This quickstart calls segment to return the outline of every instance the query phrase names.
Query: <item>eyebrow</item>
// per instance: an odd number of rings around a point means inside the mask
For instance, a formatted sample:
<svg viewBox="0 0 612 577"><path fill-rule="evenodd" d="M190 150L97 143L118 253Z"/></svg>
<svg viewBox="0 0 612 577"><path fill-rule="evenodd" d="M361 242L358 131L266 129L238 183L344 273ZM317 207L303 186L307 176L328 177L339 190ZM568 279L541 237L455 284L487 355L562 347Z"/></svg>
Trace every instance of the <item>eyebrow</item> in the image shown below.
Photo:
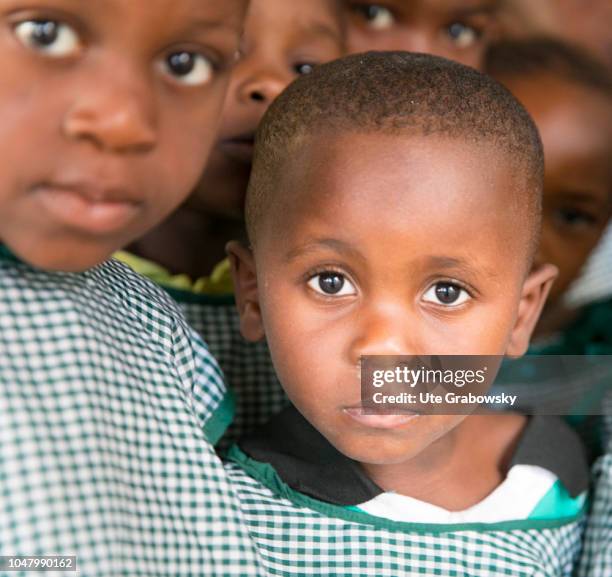
<svg viewBox="0 0 612 577"><path fill-rule="evenodd" d="M203 31L226 30L239 32L238 28L229 24L224 20L209 20L202 18L191 21L184 29L184 32L189 33L199 32Z"/></svg>
<svg viewBox="0 0 612 577"><path fill-rule="evenodd" d="M284 261L288 263L298 258L322 249L327 249L345 256L352 256L364 260L360 252L344 241L332 238L316 238L305 243L289 251L284 257Z"/></svg>
<svg viewBox="0 0 612 577"><path fill-rule="evenodd" d="M461 258L441 256L426 256L424 262L428 267L445 270L460 270L476 277L480 277L483 273L489 276L499 276L496 272L488 269L484 270L480 270L476 268L468 261Z"/></svg>
<svg viewBox="0 0 612 577"><path fill-rule="evenodd" d="M323 23L319 22L304 26L299 29L299 34L305 36L324 36L332 39L336 42L341 42L341 35L338 31Z"/></svg>

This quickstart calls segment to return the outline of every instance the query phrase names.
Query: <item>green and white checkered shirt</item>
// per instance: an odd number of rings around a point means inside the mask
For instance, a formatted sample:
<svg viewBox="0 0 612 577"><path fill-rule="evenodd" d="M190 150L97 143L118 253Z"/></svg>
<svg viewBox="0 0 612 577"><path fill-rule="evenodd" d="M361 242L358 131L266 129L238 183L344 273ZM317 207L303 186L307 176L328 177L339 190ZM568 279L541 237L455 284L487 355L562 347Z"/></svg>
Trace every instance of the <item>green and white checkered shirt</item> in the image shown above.
<svg viewBox="0 0 612 577"><path fill-rule="evenodd" d="M77 555L79 575L95 577L257 575L260 562L223 466L211 447L231 417L218 367L199 338L186 326L178 309L167 295L120 263L111 261L83 273L51 273L34 269L13 257L6 248L0 246L0 555Z"/></svg>
<svg viewBox="0 0 612 577"><path fill-rule="evenodd" d="M170 294L177 300L188 322L203 338L222 369L228 387L234 395L235 409L234 419L218 445L222 449L226 449L243 436L266 422L288 404L288 400L276 375L266 342L249 343L241 336L239 328L239 318L233 296L211 296L191 293L186 291L169 290Z"/></svg>
<svg viewBox="0 0 612 577"><path fill-rule="evenodd" d="M282 481L270 465L253 460L233 446L227 469L241 502L249 528L269 573L276 576L311 576L328 575L352 577L407 577L417 575L459 577L509 576L517 577L572 576L580 553L583 516L550 520L524 520L493 523L473 523L449 525L395 522L314 499L292 489Z"/></svg>

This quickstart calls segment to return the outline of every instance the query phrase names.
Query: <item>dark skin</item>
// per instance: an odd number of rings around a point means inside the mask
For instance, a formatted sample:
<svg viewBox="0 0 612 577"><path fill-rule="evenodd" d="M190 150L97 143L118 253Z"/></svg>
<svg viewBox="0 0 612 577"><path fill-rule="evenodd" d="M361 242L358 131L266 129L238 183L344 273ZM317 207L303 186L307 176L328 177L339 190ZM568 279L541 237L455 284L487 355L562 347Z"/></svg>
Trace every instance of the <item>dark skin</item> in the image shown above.
<svg viewBox="0 0 612 577"><path fill-rule="evenodd" d="M246 1L230 0L221 4L213 0L155 0L148 2L120 0L101 0L87 3L74 0L0 0L0 55L3 79L0 89L0 108L3 112L0 146L3 168L0 183L0 239L20 257L38 267L76 272L97 264L159 222L184 200L198 178L211 146L241 30Z"/></svg>
<svg viewBox="0 0 612 577"><path fill-rule="evenodd" d="M506 0L501 5L499 16L500 33L507 38L523 38L537 36L547 36L558 37L568 42L579 45L587 49L603 61L612 66L612 9L612 3L608 0L589 0L587 4L584 0Z"/></svg>
<svg viewBox="0 0 612 577"><path fill-rule="evenodd" d="M133 245L131 250L162 265L174 273L185 273L194 278L208 275L213 267L225 257L225 245L231 238L240 238L243 234L243 207L250 171L255 130L268 107L286 86L301 74L307 74L315 65L341 57L344 43L341 15L332 0L309 0L305 2L289 2L285 0L252 0L247 18L240 59L234 70L225 104L218 138L214 146L205 172L196 189L187 202L157 229Z"/></svg>
<svg viewBox="0 0 612 577"><path fill-rule="evenodd" d="M256 230L253 251L236 242L229 245L243 336L253 341L266 337L279 378L294 405L338 450L361 464L369 476L384 490L396 491L451 510L462 510L484 499L505 477L508 457L525 424L521 416L409 415L368 415L361 408L359 359L362 355L407 354L458 354L523 355L556 271L548 264L529 271L529 232L527 226L517 235L517 215L504 210L509 195L518 195L523 185L504 153L486 146L440 137L397 137L378 134L328 135L300 143L300 155L289 151L273 196ZM452 299L440 300L440 292L452 291ZM334 291L329 290L330 279L335 279Z"/></svg>
<svg viewBox="0 0 612 577"><path fill-rule="evenodd" d="M563 327L572 321L576 313L565 309L562 298L574 280L578 278L583 267L602 236L612 214L612 98L593 89L551 76L501 79L525 106L534 119L541 133L545 155L545 176L542 237L537 259L541 262L551 262L557 266L559 273L538 328L538 333L545 334Z"/></svg>
<svg viewBox="0 0 612 577"><path fill-rule="evenodd" d="M360 0L345 0L345 6L349 15L348 44L349 52L359 52L369 50L402 50L439 55L477 68L481 67L485 48L496 34L496 22L495 17L499 2L495 0L382 0L378 2L371 2Z"/></svg>

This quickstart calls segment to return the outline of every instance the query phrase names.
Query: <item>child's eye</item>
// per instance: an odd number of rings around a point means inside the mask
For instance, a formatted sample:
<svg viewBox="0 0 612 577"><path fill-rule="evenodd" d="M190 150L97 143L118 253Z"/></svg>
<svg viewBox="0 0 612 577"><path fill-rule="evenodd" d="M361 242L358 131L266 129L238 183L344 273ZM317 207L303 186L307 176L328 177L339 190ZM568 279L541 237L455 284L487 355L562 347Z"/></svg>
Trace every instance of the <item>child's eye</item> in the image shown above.
<svg viewBox="0 0 612 577"><path fill-rule="evenodd" d="M458 306L468 301L471 297L467 291L458 285L450 282L439 282L430 287L423 297L424 301L433 303L438 305L449 306Z"/></svg>
<svg viewBox="0 0 612 577"><path fill-rule="evenodd" d="M310 278L307 285L316 292L328 296L341 296L356 295L356 290L352 283L342 274L331 271L317 274Z"/></svg>
<svg viewBox="0 0 612 577"><path fill-rule="evenodd" d="M81 42L79 36L73 28L63 23L51 20L28 20L19 23L14 27L14 31L18 39L26 46L51 57L63 57L77 53L81 46Z"/></svg>
<svg viewBox="0 0 612 577"><path fill-rule="evenodd" d="M207 84L212 78L214 71L214 67L210 59L203 55L194 52L184 51L179 51L168 55L164 61L164 67L166 72L178 83L191 86L195 86Z"/></svg>
<svg viewBox="0 0 612 577"><path fill-rule="evenodd" d="M316 65L313 63L309 63L305 62L303 63L299 63L294 65L294 69L295 73L299 75L303 75L310 74L314 69Z"/></svg>
<svg viewBox="0 0 612 577"><path fill-rule="evenodd" d="M598 223L598 219L587 212L580 209L568 207L569 208L561 208L557 211L555 216L557 221L561 227L576 229L595 227Z"/></svg>
<svg viewBox="0 0 612 577"><path fill-rule="evenodd" d="M446 32L453 43L461 48L467 48L475 43L479 40L481 35L480 32L471 26L461 22L453 22L446 28Z"/></svg>
<svg viewBox="0 0 612 577"><path fill-rule="evenodd" d="M367 21L369 27L376 30L386 30L392 27L395 23L395 17L391 10L383 6L376 4L357 4L352 7L353 11L357 13Z"/></svg>

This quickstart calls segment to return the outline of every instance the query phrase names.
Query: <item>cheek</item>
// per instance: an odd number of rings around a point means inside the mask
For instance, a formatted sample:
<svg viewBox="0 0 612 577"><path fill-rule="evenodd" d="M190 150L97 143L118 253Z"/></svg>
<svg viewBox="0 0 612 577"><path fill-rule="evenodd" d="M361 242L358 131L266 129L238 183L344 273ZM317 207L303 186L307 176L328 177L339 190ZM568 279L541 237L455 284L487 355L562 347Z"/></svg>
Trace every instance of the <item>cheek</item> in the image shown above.
<svg viewBox="0 0 612 577"><path fill-rule="evenodd" d="M327 399L344 396L346 392L354 397L353 386L359 392L359 376L356 371L350 374L350 369L344 361L347 337L341 323L325 322L315 307L309 306L307 299L288 296L294 291L288 291L287 297L283 299L283 291L279 290L275 296L262 303L266 336L278 376L293 401L315 394Z"/></svg>

